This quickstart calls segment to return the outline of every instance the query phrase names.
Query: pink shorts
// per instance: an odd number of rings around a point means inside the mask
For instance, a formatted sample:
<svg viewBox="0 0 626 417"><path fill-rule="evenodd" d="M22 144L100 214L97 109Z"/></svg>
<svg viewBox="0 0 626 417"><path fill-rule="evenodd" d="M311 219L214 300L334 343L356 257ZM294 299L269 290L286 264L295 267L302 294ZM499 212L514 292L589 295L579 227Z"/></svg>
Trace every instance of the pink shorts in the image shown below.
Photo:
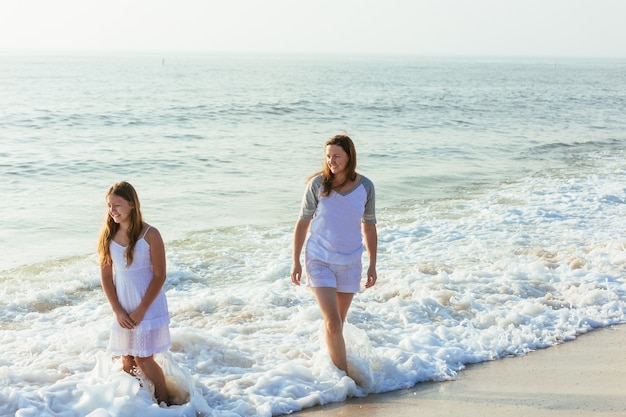
<svg viewBox="0 0 626 417"><path fill-rule="evenodd" d="M307 277L307 287L325 287L336 288L337 292L348 293L355 293L360 290L360 286L362 267L360 260L356 263L345 265L332 264L326 263L317 259L305 259L305 265Z"/></svg>

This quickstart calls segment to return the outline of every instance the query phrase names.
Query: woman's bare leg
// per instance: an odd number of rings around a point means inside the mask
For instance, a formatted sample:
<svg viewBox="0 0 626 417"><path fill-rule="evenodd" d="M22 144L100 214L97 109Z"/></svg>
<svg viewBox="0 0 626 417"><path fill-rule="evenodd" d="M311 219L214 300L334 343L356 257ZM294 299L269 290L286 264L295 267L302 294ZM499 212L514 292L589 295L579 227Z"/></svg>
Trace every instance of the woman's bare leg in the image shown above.
<svg viewBox="0 0 626 417"><path fill-rule="evenodd" d="M350 306L353 299L354 293L345 293L337 292L336 294L338 307L342 322L344 324Z"/></svg>
<svg viewBox="0 0 626 417"><path fill-rule="evenodd" d="M348 370L345 343L343 336L343 325L353 294L343 293L337 293L336 288L322 287L313 288L313 289L325 323L325 330L326 342L331 359L336 367L348 374Z"/></svg>

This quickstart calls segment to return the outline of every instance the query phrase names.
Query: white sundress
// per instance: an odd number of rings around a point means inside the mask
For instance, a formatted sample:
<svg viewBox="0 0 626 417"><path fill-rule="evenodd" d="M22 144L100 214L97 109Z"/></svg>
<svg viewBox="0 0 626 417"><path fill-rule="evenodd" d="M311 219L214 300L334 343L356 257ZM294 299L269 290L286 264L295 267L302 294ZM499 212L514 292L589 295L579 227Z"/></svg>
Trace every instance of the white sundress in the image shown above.
<svg viewBox="0 0 626 417"><path fill-rule="evenodd" d="M166 297L162 288L159 294L148 309L141 323L133 329L124 329L115 319L112 327L107 351L113 355L127 355L141 357L148 357L154 354L168 350L171 346L169 327L170 320ZM149 244L144 238L150 227L149 225L147 230L136 244L134 251L133 262L130 266L126 267L125 247L111 240L110 247L111 257L113 261L114 281L118 299L124 310L130 314L137 308L146 293L153 276Z"/></svg>

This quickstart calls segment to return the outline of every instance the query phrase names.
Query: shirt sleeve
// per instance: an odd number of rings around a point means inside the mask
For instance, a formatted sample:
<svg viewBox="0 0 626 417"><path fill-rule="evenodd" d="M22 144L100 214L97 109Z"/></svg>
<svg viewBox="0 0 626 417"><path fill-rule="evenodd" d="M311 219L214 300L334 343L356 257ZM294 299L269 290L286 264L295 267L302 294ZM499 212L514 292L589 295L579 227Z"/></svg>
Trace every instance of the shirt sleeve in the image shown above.
<svg viewBox="0 0 626 417"><path fill-rule="evenodd" d="M312 220L315 214L317 207L319 199L319 192L321 185L321 176L317 176L309 181L302 200L299 218L301 220Z"/></svg>
<svg viewBox="0 0 626 417"><path fill-rule="evenodd" d="M367 197L362 222L366 224L376 224L377 222L375 211L375 189L373 184L368 178L363 178L363 184L365 188L367 193Z"/></svg>

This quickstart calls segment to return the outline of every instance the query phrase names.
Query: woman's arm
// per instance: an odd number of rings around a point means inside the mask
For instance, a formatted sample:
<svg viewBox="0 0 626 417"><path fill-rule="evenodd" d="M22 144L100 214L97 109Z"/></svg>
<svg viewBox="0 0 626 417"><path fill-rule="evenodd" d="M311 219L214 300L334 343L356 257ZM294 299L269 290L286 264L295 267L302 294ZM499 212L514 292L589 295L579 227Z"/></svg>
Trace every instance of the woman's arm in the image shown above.
<svg viewBox="0 0 626 417"><path fill-rule="evenodd" d="M295 227L293 237L293 250L291 274L291 279L294 284L300 285L302 274L302 268L300 258L310 223L310 220L298 220Z"/></svg>
<svg viewBox="0 0 626 417"><path fill-rule="evenodd" d="M367 275L366 288L370 288L376 283L377 277L376 267L377 257L377 231L376 224L370 224L362 223L362 228L364 239L365 246L369 261L369 267L367 271Z"/></svg>

